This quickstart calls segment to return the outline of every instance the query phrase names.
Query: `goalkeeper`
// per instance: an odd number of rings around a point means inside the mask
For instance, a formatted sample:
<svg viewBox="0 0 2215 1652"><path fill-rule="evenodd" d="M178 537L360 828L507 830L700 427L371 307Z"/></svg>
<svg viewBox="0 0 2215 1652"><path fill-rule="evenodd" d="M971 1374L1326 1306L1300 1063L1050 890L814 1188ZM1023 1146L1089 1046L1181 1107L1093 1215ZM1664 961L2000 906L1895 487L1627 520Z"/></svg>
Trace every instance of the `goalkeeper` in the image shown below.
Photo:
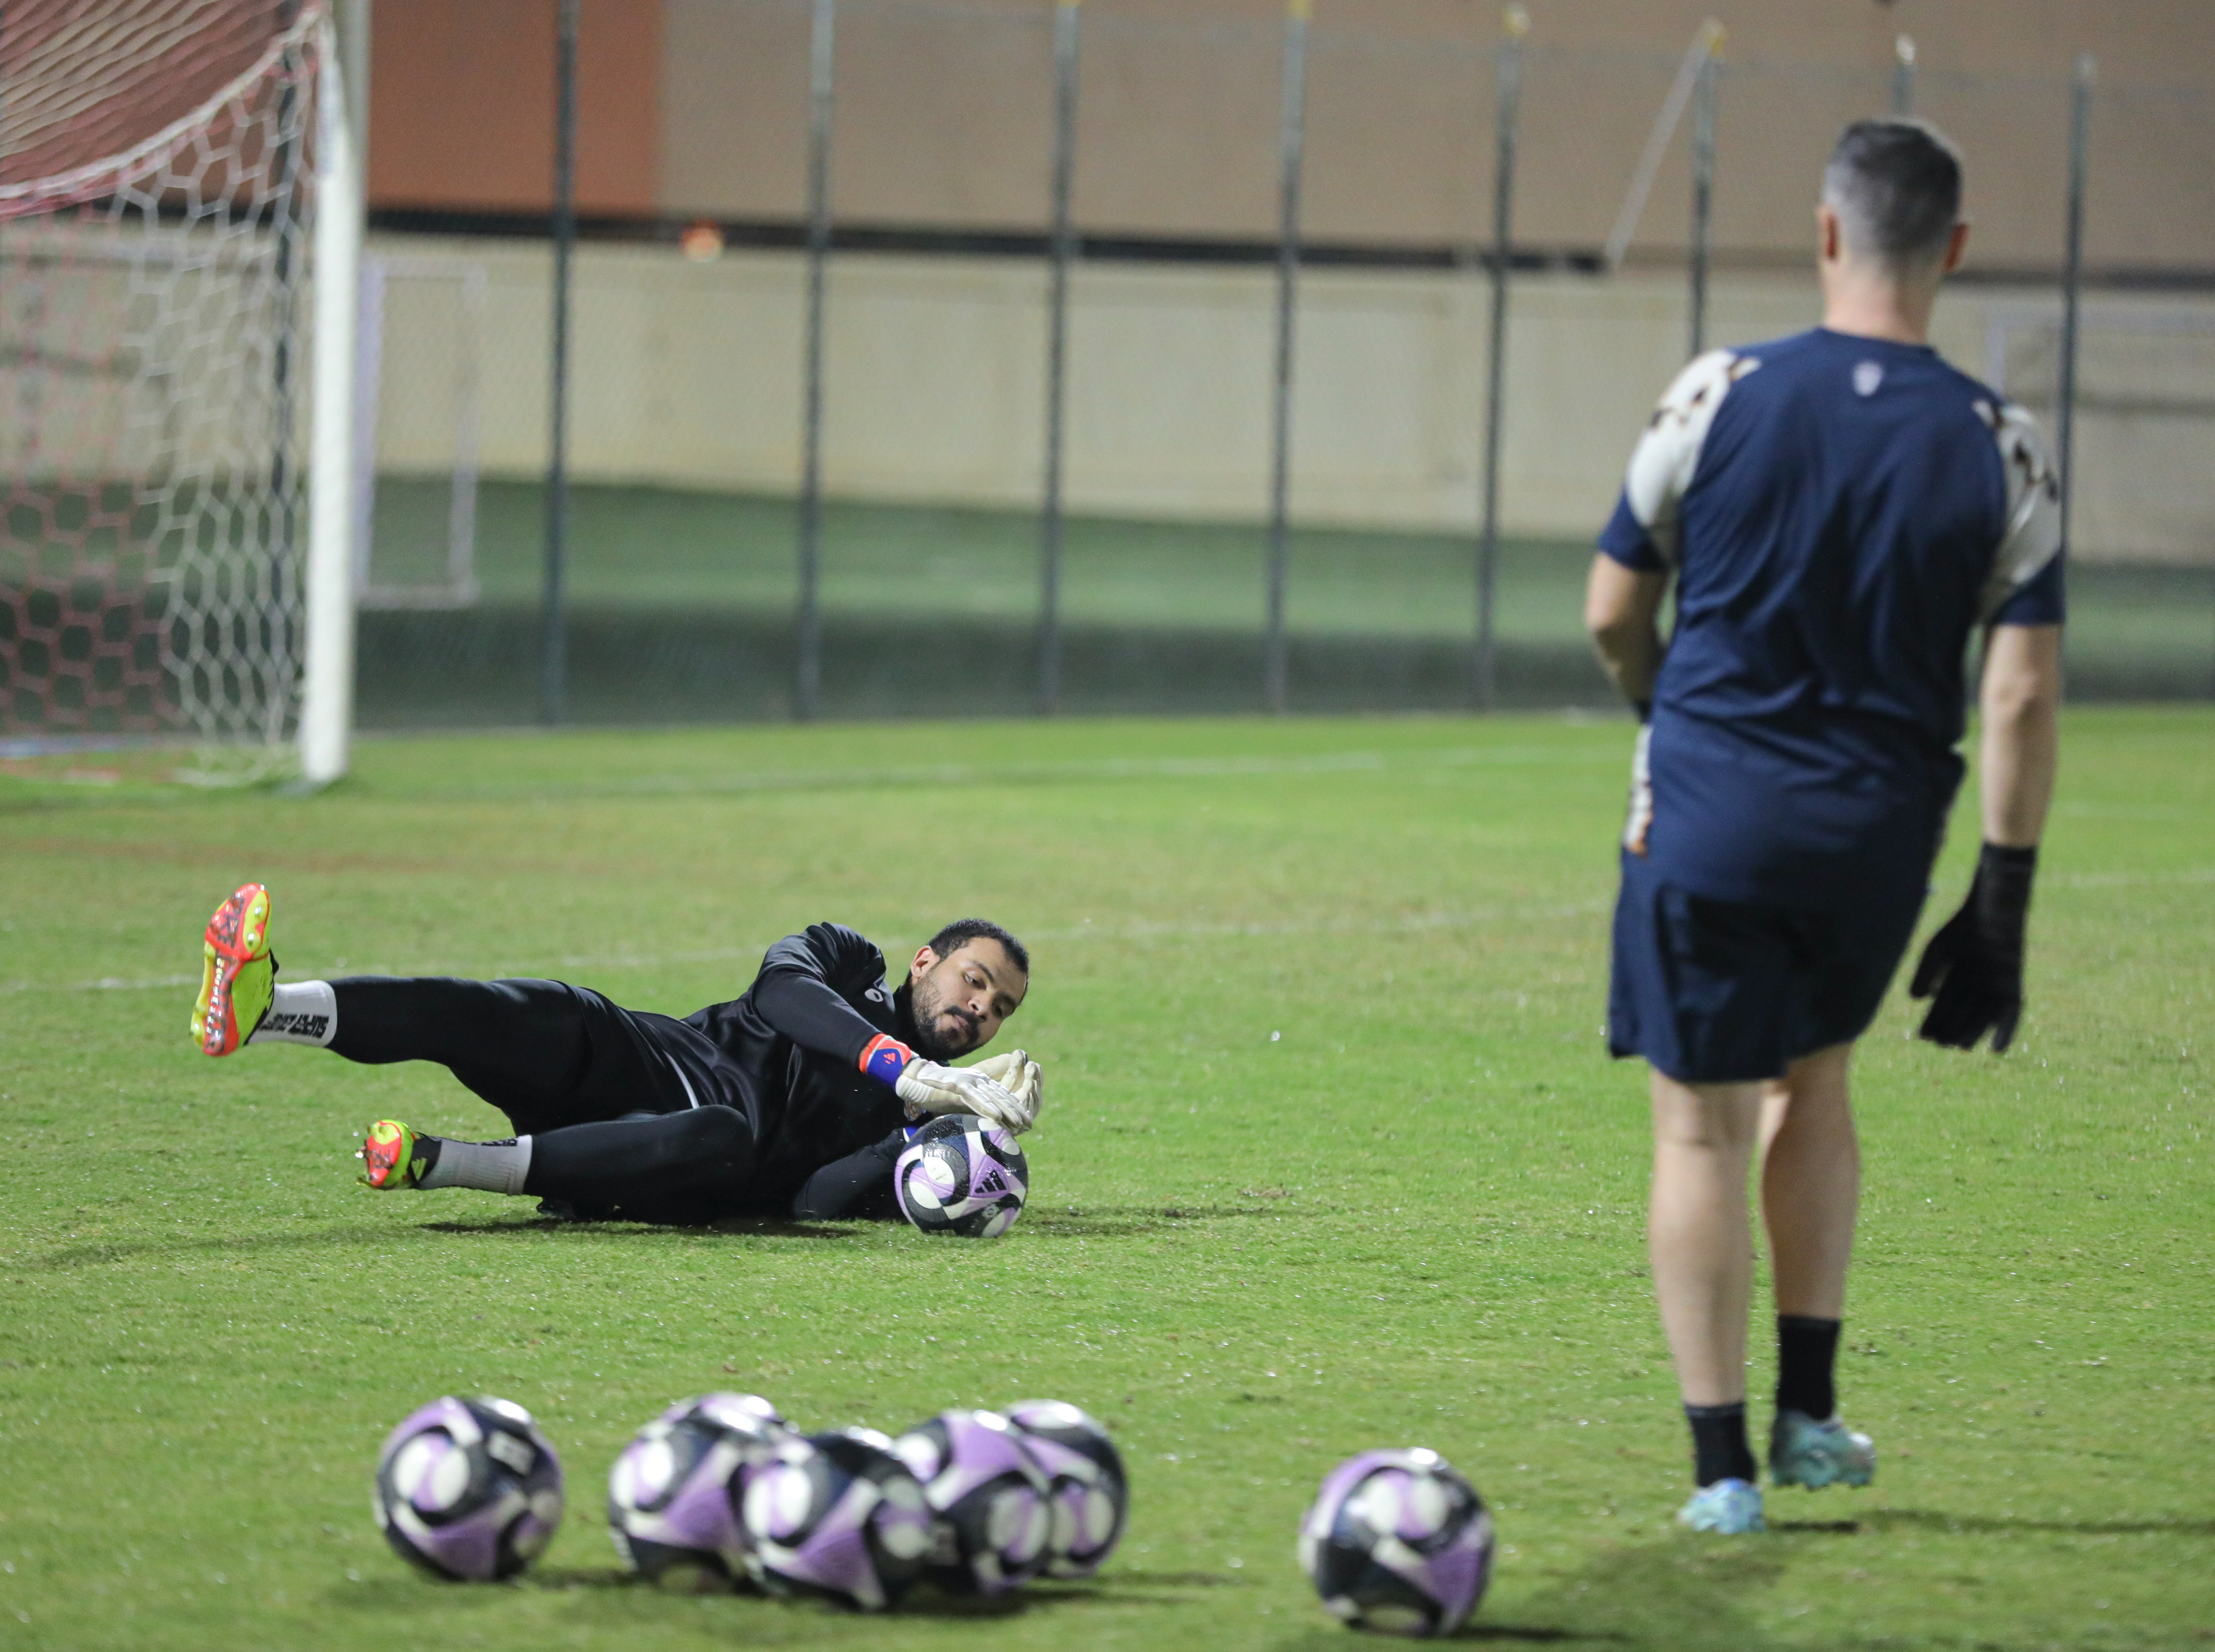
<svg viewBox="0 0 2215 1652"><path fill-rule="evenodd" d="M1746 1356L1752 1252L1746 1185L1755 1156L1773 1266L1779 1373L1768 1466L1777 1485L1866 1484L1875 1471L1873 1444L1838 1419L1833 1376L1858 1193L1859 1156L1848 1092L1848 1066L1913 932L1961 768L1965 652L1982 631L1982 857L1966 905L1927 944L1910 991L1934 999L1920 1035L1943 1046L2006 1049L2021 1013L2024 934L2034 861L2054 779L2063 595L2059 488L2027 415L1942 361L1928 343L1932 305L1965 245L1959 157L1927 126L1891 119L1847 128L1826 167L1817 217L1823 326L1795 336L1699 357L1672 384L1632 456L1623 498L1591 571L1586 617L1607 669L1642 713L1614 925L1609 1035L1612 1053L1648 1063L1655 1151L1648 1237L1653 1278L1693 1440L1697 1491L1678 1518L1700 1530L1760 1530L1763 1505L1746 1428ZM1673 578L1677 617L1665 656L1655 617Z"/></svg>
<svg viewBox="0 0 2215 1652"><path fill-rule="evenodd" d="M208 1056L229 1056L249 1043L321 1046L358 1063L434 1060L511 1120L514 1138L478 1143L429 1136L390 1119L373 1123L361 1150L364 1182L379 1190L465 1188L536 1197L555 1215L692 1225L746 1213L824 1217L891 1214L890 1169L907 1126L930 1115L973 1113L1020 1133L1036 1121L1040 1071L1020 1049L966 1069L948 1064L988 1044L1028 993L1029 958L1021 942L995 924L971 918L948 924L917 953L895 988L880 949L850 928L822 923L775 944L745 994L681 1019L626 1010L592 990L550 980L358 978L280 984L268 941L270 897L262 885L246 884L218 909L205 934L203 982L190 1026L194 1044Z"/></svg>

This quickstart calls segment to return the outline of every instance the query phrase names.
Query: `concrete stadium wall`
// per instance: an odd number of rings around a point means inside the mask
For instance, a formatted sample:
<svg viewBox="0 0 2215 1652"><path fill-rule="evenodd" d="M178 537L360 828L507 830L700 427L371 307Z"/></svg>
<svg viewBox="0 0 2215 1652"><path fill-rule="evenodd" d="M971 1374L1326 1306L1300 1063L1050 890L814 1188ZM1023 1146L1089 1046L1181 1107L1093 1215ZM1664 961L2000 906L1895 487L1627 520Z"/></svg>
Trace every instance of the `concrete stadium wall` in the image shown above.
<svg viewBox="0 0 2215 1652"><path fill-rule="evenodd" d="M777 494L792 492L800 469L802 267L797 255L738 253L698 266L661 249L586 247L578 259L572 467L580 479ZM825 487L856 498L1028 507L1037 501L1042 463L1045 272L1020 260L850 256L835 261L829 282ZM1108 515L1254 520L1265 512L1273 285L1266 270L1101 264L1081 267L1073 282L1067 497L1071 510ZM1294 419L1293 511L1310 523L1467 531L1477 522L1484 372L1484 286L1478 273L1314 271L1303 276ZM1686 349L1684 282L1675 275L1520 278L1510 302L1503 512L1512 534L1584 537L1610 510L1630 445ZM2091 307L2080 429L2079 552L2097 558L2215 561L2215 301L2101 298ZM408 279L409 262L428 253L481 264L488 284L480 425L481 462L490 474L537 475L545 465L549 257L537 245L378 237L371 252L393 257L376 445L380 470L421 473L451 466L463 316L451 280ZM2009 389L2034 407L2052 381L2052 292L1965 286L1942 302L1936 340L1955 363L1985 374L1994 320L2008 321ZM1812 279L1731 276L1714 284L1709 339L1750 341L1810 325L1817 315ZM2142 335L2110 325L2150 316L2172 330Z"/></svg>
<svg viewBox="0 0 2215 1652"><path fill-rule="evenodd" d="M1604 239L1686 45L1709 15L1728 29L1718 113L1715 244L1739 257L1798 257L1820 163L1843 121L1889 107L1895 34L1911 34L1920 49L1916 106L1962 142L1968 157L1973 265L2044 271L2060 261L2069 64L2080 49L2099 55L2087 252L2095 267L2215 269L2215 6L2195 0L1907 0L1817 5L1801 0L1547 0L1533 5L1519 152L1518 236L1526 245L1596 249ZM804 207L808 16L806 0L582 0L578 192L586 212L793 219ZM832 193L843 219L912 226L1036 230L1046 218L1051 89L1049 0L846 0L840 5ZM1273 231L1282 0L1086 0L1075 215L1088 232L1263 237ZM1492 71L1499 8L1463 0L1319 0L1310 69L1306 215L1313 236L1390 243L1466 244L1489 233ZM395 208L543 211L552 181L554 29L544 0L375 0L369 169L372 203ZM1685 144L1678 134L1633 245L1659 256L1685 243Z"/></svg>
<svg viewBox="0 0 2215 1652"><path fill-rule="evenodd" d="M1729 30L1718 105L1715 244L1742 257L1799 256L1824 158L1846 121L1888 109L1897 33L1918 41L1917 109L1960 141L1967 157L1973 263L1995 268L2058 268L2062 255L2069 64L2080 49L2100 54L2087 255L2095 266L2215 267L2215 7L2148 0L1909 0L1852 6L1781 0L1547 0L1532 7L1518 145L1517 236L1525 245L1598 249L1605 240L1684 51L1708 15ZM1046 219L1051 114L1050 7L1038 0L976 0L959 5L865 3L841 9L833 169L836 209L849 221L1034 229ZM1275 227L1282 0L1086 0L1074 217L1088 231L1267 237ZM1457 0L1320 0L1309 68L1304 218L1315 237L1463 245L1489 236L1495 7ZM660 0L663 34L657 200L667 212L790 219L804 210L808 15L794 0ZM1687 243L1688 145L1678 133L1632 244L1663 255Z"/></svg>

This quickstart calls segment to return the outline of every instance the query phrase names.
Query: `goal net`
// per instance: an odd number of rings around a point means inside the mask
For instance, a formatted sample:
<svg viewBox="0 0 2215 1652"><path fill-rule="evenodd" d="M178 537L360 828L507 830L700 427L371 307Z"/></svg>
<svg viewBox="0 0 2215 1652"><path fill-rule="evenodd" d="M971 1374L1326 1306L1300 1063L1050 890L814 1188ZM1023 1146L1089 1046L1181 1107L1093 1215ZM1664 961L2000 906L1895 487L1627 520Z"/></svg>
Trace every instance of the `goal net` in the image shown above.
<svg viewBox="0 0 2215 1652"><path fill-rule="evenodd" d="M364 609L457 609L476 605L480 595L475 561L482 343L487 323L488 279L479 260L395 256L388 253L362 259L355 366L353 476L356 602Z"/></svg>
<svg viewBox="0 0 2215 1652"><path fill-rule="evenodd" d="M10 0L0 21L0 734L63 736L163 732L276 755L298 724L304 657L310 298L305 289L317 80L329 35L321 6L288 0Z"/></svg>

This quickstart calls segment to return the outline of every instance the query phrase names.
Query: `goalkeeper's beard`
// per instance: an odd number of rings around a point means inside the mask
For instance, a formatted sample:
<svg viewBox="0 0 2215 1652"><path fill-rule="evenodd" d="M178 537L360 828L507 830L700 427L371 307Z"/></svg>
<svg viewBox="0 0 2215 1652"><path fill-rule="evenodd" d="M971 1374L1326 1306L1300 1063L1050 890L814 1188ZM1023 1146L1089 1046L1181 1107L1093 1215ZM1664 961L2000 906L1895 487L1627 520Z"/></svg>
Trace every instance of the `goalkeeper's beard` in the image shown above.
<svg viewBox="0 0 2215 1652"><path fill-rule="evenodd" d="M896 997L896 1005L907 1010L914 1032L910 1042L917 1053L932 1061L946 1064L976 1049L979 1044L976 1023L964 1012L948 1007L944 994L926 978L903 985ZM904 1005L897 1004L899 997L907 1000Z"/></svg>

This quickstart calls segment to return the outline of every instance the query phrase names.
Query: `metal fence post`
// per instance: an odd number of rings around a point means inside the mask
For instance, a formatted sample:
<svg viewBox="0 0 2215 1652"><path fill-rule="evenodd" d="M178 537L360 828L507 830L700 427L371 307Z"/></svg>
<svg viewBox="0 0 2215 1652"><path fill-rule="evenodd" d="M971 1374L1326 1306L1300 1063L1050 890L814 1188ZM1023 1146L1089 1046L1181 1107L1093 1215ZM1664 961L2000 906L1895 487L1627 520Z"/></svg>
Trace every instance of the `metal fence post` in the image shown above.
<svg viewBox="0 0 2215 1652"><path fill-rule="evenodd" d="M1079 72L1078 0L1057 0L1054 21L1055 119L1052 176L1045 458L1040 552L1040 605L1038 706L1040 715L1053 715L1060 703L1062 648L1060 601L1063 525L1065 419L1069 273L1077 249L1071 213Z"/></svg>
<svg viewBox="0 0 2215 1652"><path fill-rule="evenodd" d="M819 715L821 682L820 547L822 500L823 370L825 278L831 237L829 173L831 128L836 0L813 0L811 39L810 114L807 189L807 292L804 355L803 458L798 542L798 599L795 716L808 721Z"/></svg>
<svg viewBox="0 0 2215 1652"><path fill-rule="evenodd" d="M1530 28L1527 11L1519 4L1506 7L1496 73L1495 172L1488 353L1485 440L1482 470L1482 528L1477 558L1477 606L1474 684L1475 703L1481 711L1492 709L1496 690L1495 592L1499 542L1498 502L1503 410L1506 306L1511 257L1512 190L1524 38Z"/></svg>
<svg viewBox="0 0 2215 1652"><path fill-rule="evenodd" d="M273 593L300 581L295 568L299 512L294 454L299 434L292 378L293 341L298 328L300 282L293 255L295 237L279 236L274 250L272 298L277 318L271 362L270 539L267 545L267 590ZM282 52L283 83L279 94L279 138L271 154L270 181L279 200L298 200L304 145L295 133L304 54L297 45ZM262 738L273 749L282 739L291 695L279 693L265 696L262 709ZM302 640L294 626L285 625L272 631L273 651L280 663L278 679L291 678ZM288 26L298 12L280 4L277 15Z"/></svg>
<svg viewBox="0 0 2215 1652"><path fill-rule="evenodd" d="M1895 65L1892 85L1892 112L1895 116L1908 117L1913 113L1917 55L1915 42L1911 36L1902 33L1895 40Z"/></svg>
<svg viewBox="0 0 2215 1652"><path fill-rule="evenodd" d="M1721 31L1710 39L1708 56L1702 64L1695 91L1691 162L1692 184L1690 261L1690 355L1696 358L1704 352L1710 254L1711 213L1715 157L1715 117Z"/></svg>
<svg viewBox="0 0 2215 1652"><path fill-rule="evenodd" d="M2073 496L2073 440L2077 399L2083 232L2091 101L2096 71L2093 55L2083 52L2076 59L2072 81L2063 316L2058 390L2057 443L2061 491L2061 527L2064 545L2067 544Z"/></svg>
<svg viewBox="0 0 2215 1652"><path fill-rule="evenodd" d="M567 706L567 633L565 590L568 493L566 462L572 266L576 235L574 174L577 108L577 61L580 0L557 0L557 85L553 218L554 279L550 381L549 455L546 488L542 646L542 719L550 725L565 721Z"/></svg>
<svg viewBox="0 0 2215 1652"><path fill-rule="evenodd" d="M1307 33L1312 0L1286 0L1280 115L1280 229L1278 264L1270 513L1267 547L1267 608L1265 662L1265 699L1270 711L1279 714L1286 709L1288 670L1285 608L1289 546L1288 508L1292 378L1293 372Z"/></svg>

